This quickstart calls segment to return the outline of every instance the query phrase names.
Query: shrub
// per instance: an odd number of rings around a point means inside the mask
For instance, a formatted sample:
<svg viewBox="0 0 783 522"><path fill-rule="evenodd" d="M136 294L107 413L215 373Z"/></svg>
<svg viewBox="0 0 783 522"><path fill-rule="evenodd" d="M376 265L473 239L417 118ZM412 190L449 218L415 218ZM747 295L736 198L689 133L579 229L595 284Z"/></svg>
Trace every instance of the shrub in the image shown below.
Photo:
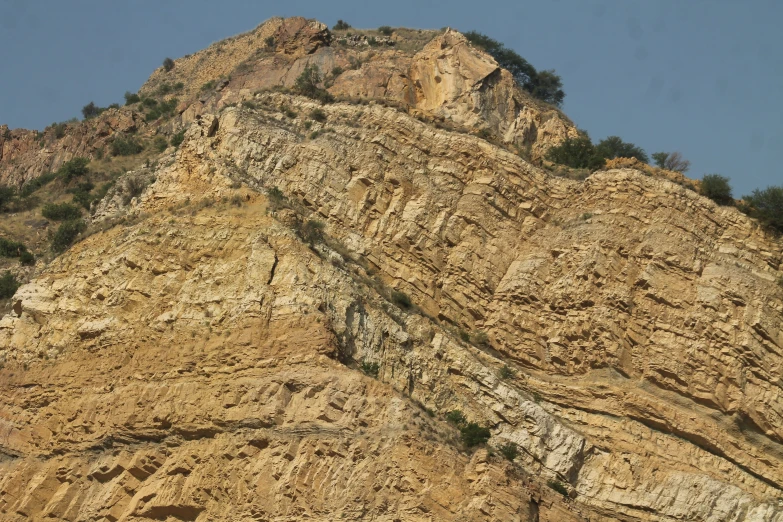
<svg viewBox="0 0 783 522"><path fill-rule="evenodd" d="M311 247L318 243L324 242L324 223L320 221L310 219L299 228L299 234L302 240L308 243Z"/></svg>
<svg viewBox="0 0 783 522"><path fill-rule="evenodd" d="M0 256L5 257L13 258L14 257L21 257L22 254L28 250L23 243L10 240L4 238L0 238Z"/></svg>
<svg viewBox="0 0 783 522"><path fill-rule="evenodd" d="M460 428L461 434L461 438L466 447L470 448L487 442L491 435L489 428L481 426L474 422L471 422Z"/></svg>
<svg viewBox="0 0 783 522"><path fill-rule="evenodd" d="M74 178L80 177L88 173L87 165L89 164L89 158L78 157L62 164L57 172L57 176L63 178L66 182L70 182Z"/></svg>
<svg viewBox="0 0 783 522"><path fill-rule="evenodd" d="M360 366L363 373L367 375L372 377L377 378L379 373L379 364L374 362L372 363L366 361L362 361Z"/></svg>
<svg viewBox="0 0 783 522"><path fill-rule="evenodd" d="M86 225L84 221L80 219L76 220L66 221L60 224L52 239L52 243L51 247L54 252L62 252L68 249L73 243L81 232L86 229Z"/></svg>
<svg viewBox="0 0 783 522"><path fill-rule="evenodd" d="M393 32L393 29L389 26L384 26L381 26L377 29L380 34L387 36L391 36Z"/></svg>
<svg viewBox="0 0 783 522"><path fill-rule="evenodd" d="M20 285L16 278L10 272L6 271L2 277L0 277L0 299L7 299L13 297L13 296Z"/></svg>
<svg viewBox="0 0 783 522"><path fill-rule="evenodd" d="M566 138L560 145L553 147L547 152L546 157L552 162L574 168L588 168L593 167L595 162L594 153L594 147L587 133L581 132L578 136Z"/></svg>
<svg viewBox="0 0 783 522"><path fill-rule="evenodd" d="M625 142L620 138L616 136L610 136L596 144L595 155L601 159L601 164L604 160L621 157L626 158L635 158L644 163L648 163L648 157L642 149L634 144Z"/></svg>
<svg viewBox="0 0 783 522"><path fill-rule="evenodd" d="M493 57L499 65L510 72L519 86L538 99L557 106L561 106L565 96L562 86L562 79L552 70L538 72L533 66L513 50L507 48L500 42L475 31L463 33L471 43L481 48Z"/></svg>
<svg viewBox="0 0 783 522"><path fill-rule="evenodd" d="M451 423L459 427L464 426L467 422L467 420L463 413L459 410L452 410L446 414L446 420Z"/></svg>
<svg viewBox="0 0 783 522"><path fill-rule="evenodd" d="M185 130L186 129L183 129L172 136L170 143L173 147L179 147L184 140Z"/></svg>
<svg viewBox="0 0 783 522"><path fill-rule="evenodd" d="M335 30L346 30L351 28L352 26L346 22L340 19L339 19L332 29Z"/></svg>
<svg viewBox="0 0 783 522"><path fill-rule="evenodd" d="M86 105L82 109L82 113L85 119L90 119L96 117L107 109L96 106L92 101Z"/></svg>
<svg viewBox="0 0 783 522"><path fill-rule="evenodd" d="M171 58L167 57L163 60L162 64L165 71L167 72L171 71L174 67L175 63Z"/></svg>
<svg viewBox="0 0 783 522"><path fill-rule="evenodd" d="M131 137L124 138L122 137L116 137L111 144L111 152L113 156L128 156L138 154L143 150L143 146L138 141Z"/></svg>
<svg viewBox="0 0 783 522"><path fill-rule="evenodd" d="M22 265L26 265L30 266L35 264L35 256L30 252L26 250L20 254L19 258Z"/></svg>
<svg viewBox="0 0 783 522"><path fill-rule="evenodd" d="M547 484L550 488L564 496L568 496L568 490L566 486L562 483L556 480L549 479Z"/></svg>
<svg viewBox="0 0 783 522"><path fill-rule="evenodd" d="M511 379L517 376L515 370L507 365L505 365L500 369L498 374L501 379Z"/></svg>
<svg viewBox="0 0 783 522"><path fill-rule="evenodd" d="M344 72L343 68L339 66L336 66L332 68L331 73L332 77L336 77L340 75Z"/></svg>
<svg viewBox="0 0 783 522"><path fill-rule="evenodd" d="M701 195L709 198L720 205L729 205L733 203L732 190L729 184L729 178L718 174L708 174L703 176L699 191Z"/></svg>
<svg viewBox="0 0 783 522"><path fill-rule="evenodd" d="M393 291L391 294L391 299L394 304L406 310L412 308L412 303L410 297L406 294L402 292L398 291Z"/></svg>
<svg viewBox="0 0 783 522"><path fill-rule="evenodd" d="M327 116L325 112L323 110L316 108L317 109L313 109L310 113L310 117L314 120L320 122L324 122L327 120Z"/></svg>
<svg viewBox="0 0 783 522"><path fill-rule="evenodd" d="M215 87L215 82L214 80L210 80L202 85L200 88L201 91L206 91L210 90Z"/></svg>
<svg viewBox="0 0 783 522"><path fill-rule="evenodd" d="M0 212L6 212L10 208L9 206L16 196L16 191L13 187L5 186L0 186Z"/></svg>
<svg viewBox="0 0 783 522"><path fill-rule="evenodd" d="M130 91L126 91L124 95L125 103L126 106L140 102L141 100L140 96L138 94L129 92Z"/></svg>
<svg viewBox="0 0 783 522"><path fill-rule="evenodd" d="M758 219L763 225L771 228L779 233L783 233L783 186L770 186L763 190L755 189L750 196L745 196L743 208L749 215Z"/></svg>
<svg viewBox="0 0 783 522"><path fill-rule="evenodd" d="M690 167L690 162L682 157L681 152L666 153L668 152L655 152L651 156L656 166L668 170L683 173L687 172Z"/></svg>
<svg viewBox="0 0 783 522"><path fill-rule="evenodd" d="M145 121L150 122L158 119L162 117L171 115L176 109L178 102L178 98L174 98L159 103L155 103L145 117ZM155 101L154 99L145 99L145 101L150 100Z"/></svg>
<svg viewBox="0 0 783 522"><path fill-rule="evenodd" d="M52 125L54 132L55 137L56 139L60 139L64 137L67 128L67 124L64 122L60 122L62 123L56 123Z"/></svg>
<svg viewBox="0 0 783 522"><path fill-rule="evenodd" d="M130 176L126 178L124 185L125 191L123 198L123 204L128 204L133 198L138 197L143 193L144 189L148 184L145 179L139 176Z"/></svg>
<svg viewBox="0 0 783 522"><path fill-rule="evenodd" d="M158 152L163 152L168 146L167 140L162 136L156 136L154 140L153 141L153 148Z"/></svg>
<svg viewBox="0 0 783 522"><path fill-rule="evenodd" d="M486 333L482 331L478 331L473 334L472 339L473 344L480 346L485 346L483 347L489 346L489 339Z"/></svg>
<svg viewBox="0 0 783 522"><path fill-rule="evenodd" d="M275 211L286 206L286 197L280 189L276 187L271 187L267 192L267 196L271 209Z"/></svg>
<svg viewBox="0 0 783 522"><path fill-rule="evenodd" d="M297 78L295 82L295 90L297 93L322 102L327 103L334 101L333 97L328 91L318 86L321 82L321 75L318 65L311 64L306 66L301 74Z"/></svg>
<svg viewBox="0 0 783 522"><path fill-rule="evenodd" d="M41 212L42 216L53 221L65 221L77 219L82 216L79 208L69 203L58 203L60 204L51 203L43 206Z"/></svg>
<svg viewBox="0 0 783 522"><path fill-rule="evenodd" d="M22 197L28 197L37 190L42 187L46 185L58 177L59 170L58 173L52 172L46 173L24 184L21 190L20 195Z"/></svg>
<svg viewBox="0 0 783 522"><path fill-rule="evenodd" d="M498 448L500 452L507 460L512 461L519 455L519 450L517 444L509 441Z"/></svg>

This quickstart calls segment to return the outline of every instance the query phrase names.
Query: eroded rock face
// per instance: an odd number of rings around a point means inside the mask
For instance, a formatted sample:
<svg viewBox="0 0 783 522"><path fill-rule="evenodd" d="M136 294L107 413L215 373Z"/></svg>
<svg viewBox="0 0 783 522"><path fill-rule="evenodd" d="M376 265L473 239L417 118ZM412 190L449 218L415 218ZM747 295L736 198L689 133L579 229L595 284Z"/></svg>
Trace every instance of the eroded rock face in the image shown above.
<svg viewBox="0 0 783 522"><path fill-rule="evenodd" d="M98 214L102 220L126 211L134 220L90 237L53 262L45 273L18 291L16 311L0 321L0 395L9 398L0 404L0 514L9 519L124 519L242 520L247 518L425 520L640 520L783 521L783 456L780 388L782 296L780 246L734 209L719 207L678 185L624 168L598 173L581 183L550 177L511 153L472 136L435 129L400 111L379 106L323 105L281 93L254 96L255 109L233 108L195 119L173 164L156 172L156 182L127 207L108 205ZM492 429L492 446L515 441L521 452L513 467L497 455L463 452L443 415L454 408ZM296 215L288 208L271 215L261 192L274 186L314 214L338 248L303 245L292 229ZM408 293L423 313L400 309L378 293L385 286ZM327 119L305 130L303 118L286 118L283 106L302 115L320 107ZM459 331L487 333L489 347L474 347L462 340ZM575 499L567 502L545 484L548 479L565 483ZM358 371L361 362L379 364L377 382ZM499 377L504 363L516 369L516 377Z"/></svg>

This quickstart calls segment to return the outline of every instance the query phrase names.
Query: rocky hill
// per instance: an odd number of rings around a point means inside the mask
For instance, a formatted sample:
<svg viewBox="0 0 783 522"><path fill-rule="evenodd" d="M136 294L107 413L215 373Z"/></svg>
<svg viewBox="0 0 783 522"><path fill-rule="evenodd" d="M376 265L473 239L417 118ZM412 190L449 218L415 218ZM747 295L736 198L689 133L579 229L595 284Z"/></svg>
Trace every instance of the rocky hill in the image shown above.
<svg viewBox="0 0 783 522"><path fill-rule="evenodd" d="M626 167L597 172L581 182L552 176L517 153L526 149L532 159L577 130L559 111L530 99L495 62L455 32L398 31L372 48L367 36L328 31L320 22L278 18L155 72L139 93L147 97L180 83L177 111L169 118L147 121L140 106L117 108L83 124L59 146L63 159L88 153L98 138L88 129L107 128L106 139L134 131L110 121L136 121L141 136L185 131L183 143L126 175L91 210L92 233L44 266L15 294L0 329L0 520L256 520L783 521L783 303L781 243L733 208L720 206L673 181ZM38 165L54 166L51 150L24 148L25 132L15 132L1 159L4 180L33 179ZM325 105L287 90L311 63L330 74L325 83L336 101ZM466 447L468 422L490 429L488 444ZM123 181L142 178L149 184L134 198L123 192Z"/></svg>

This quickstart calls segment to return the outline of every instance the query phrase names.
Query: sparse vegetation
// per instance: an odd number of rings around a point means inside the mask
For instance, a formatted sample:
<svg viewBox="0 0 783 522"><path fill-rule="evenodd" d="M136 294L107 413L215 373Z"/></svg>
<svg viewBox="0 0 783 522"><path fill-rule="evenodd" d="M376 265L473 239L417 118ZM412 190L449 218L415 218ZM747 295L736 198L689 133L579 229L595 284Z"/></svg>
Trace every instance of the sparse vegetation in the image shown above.
<svg viewBox="0 0 783 522"><path fill-rule="evenodd" d="M170 116L176 109L177 104L179 103L177 98L172 98L172 99L158 103L153 104L149 111L145 116L145 121L150 122L165 116ZM150 100L155 101L154 99L148 98L143 101Z"/></svg>
<svg viewBox="0 0 783 522"><path fill-rule="evenodd" d="M162 136L156 136L153 141L153 148L158 152L162 152L168 147L168 143L166 139Z"/></svg>
<svg viewBox="0 0 783 522"><path fill-rule="evenodd" d="M490 346L488 335L483 331L477 331L473 333L472 338L473 345L484 347Z"/></svg>
<svg viewBox="0 0 783 522"><path fill-rule="evenodd" d="M322 109L316 108L317 109L313 109L310 113L310 118L311 118L316 121L320 122L324 122L328 119L326 114Z"/></svg>
<svg viewBox="0 0 783 522"><path fill-rule="evenodd" d="M559 493L565 497L568 496L568 489L564 484L559 481L550 479L547 484L550 488Z"/></svg>
<svg viewBox="0 0 783 522"><path fill-rule="evenodd" d="M341 19L338 19L337 23L333 26L332 30L346 30L351 28L352 26L346 22Z"/></svg>
<svg viewBox="0 0 783 522"><path fill-rule="evenodd" d="M57 172L57 176L61 177L66 183L76 178L83 176L88 173L87 165L89 164L89 158L78 157L62 164Z"/></svg>
<svg viewBox="0 0 783 522"><path fill-rule="evenodd" d="M137 140L132 137L116 137L111 145L111 154L114 156L129 156L137 154L143 150L143 146Z"/></svg>
<svg viewBox="0 0 783 522"><path fill-rule="evenodd" d="M299 228L298 233L301 239L312 247L317 243L322 243L324 240L324 223L320 221L309 219Z"/></svg>
<svg viewBox="0 0 783 522"><path fill-rule="evenodd" d="M556 106L561 106L565 96L562 86L562 79L552 70L538 71L528 62L513 50L506 48L504 44L476 31L471 31L464 33L468 40L474 45L481 48L493 57L500 66L508 70L522 89L528 92L536 98Z"/></svg>
<svg viewBox="0 0 783 522"><path fill-rule="evenodd" d="M343 68L339 66L336 66L332 68L331 73L332 77L335 78L342 74L344 72Z"/></svg>
<svg viewBox="0 0 783 522"><path fill-rule="evenodd" d="M361 371L367 375L372 377L377 378L379 374L379 364L374 362L370 362L363 360L360 365Z"/></svg>
<svg viewBox="0 0 783 522"><path fill-rule="evenodd" d="M393 29L389 26L383 25L385 26L381 26L377 29L379 33L385 36L391 36L393 33Z"/></svg>
<svg viewBox="0 0 783 522"><path fill-rule="evenodd" d="M21 264L26 265L34 264L35 258L27 249L23 243L3 238L0 238L0 256L5 257L12 258L16 257L19 258Z"/></svg>
<svg viewBox="0 0 783 522"><path fill-rule="evenodd" d="M171 58L167 57L163 60L162 64L164 71L168 72L172 70L175 66L175 63Z"/></svg>
<svg viewBox="0 0 783 522"><path fill-rule="evenodd" d="M668 170L683 173L687 172L690 167L690 161L683 158L681 152L674 152L670 153L664 152L655 152L651 156L656 166Z"/></svg>
<svg viewBox="0 0 783 522"><path fill-rule="evenodd" d="M649 160L646 153L636 145L622 141L618 136L611 136L594 145L586 132L582 131L575 137L569 137L558 146L551 148L547 153L547 159L555 163L577 169L597 169L603 167L607 159L622 157L629 158L635 158L645 163Z"/></svg>
<svg viewBox="0 0 783 522"><path fill-rule="evenodd" d="M412 304L411 300L409 296L403 292L399 291L393 291L391 294L391 299L394 304L403 309L407 310L411 308Z"/></svg>
<svg viewBox="0 0 783 522"><path fill-rule="evenodd" d="M505 380L508 379L512 379L516 377L516 371L512 368L507 365L505 365L500 369L498 374L500 378Z"/></svg>
<svg viewBox="0 0 783 522"><path fill-rule="evenodd" d="M183 141L184 141L185 129L182 129L182 130L176 133L171 137L170 144L174 147L176 148L180 146Z"/></svg>
<svg viewBox="0 0 783 522"><path fill-rule="evenodd" d="M65 221L58 227L52 238L51 248L54 252L61 253L68 249L73 243L81 232L86 229L86 225L84 221L80 219L77 220Z"/></svg>
<svg viewBox="0 0 783 522"><path fill-rule="evenodd" d="M287 199L281 190L277 187L273 187L267 190L267 197L272 211L276 211L286 206L286 201Z"/></svg>
<svg viewBox="0 0 783 522"><path fill-rule="evenodd" d="M269 36L264 40L266 48L271 48L275 46L275 40L274 36Z"/></svg>
<svg viewBox="0 0 783 522"><path fill-rule="evenodd" d="M295 82L295 91L300 94L319 101L323 103L331 103L335 98L327 91L319 86L322 79L319 66L312 64L306 66L301 74L297 78Z"/></svg>
<svg viewBox="0 0 783 522"><path fill-rule="evenodd" d="M43 206L41 210L42 217L54 221L65 221L77 219L81 216L81 212L78 207L68 203L51 203Z"/></svg>
<svg viewBox="0 0 783 522"><path fill-rule="evenodd" d="M770 186L763 190L755 189L750 196L744 196L743 201L742 210L752 217L756 218L765 226L770 228L778 233L783 233L783 186Z"/></svg>
<svg viewBox="0 0 783 522"><path fill-rule="evenodd" d="M463 413L459 410L452 410L446 414L446 420L451 423L459 427L464 426L467 422L467 420Z"/></svg>
<svg viewBox="0 0 783 522"><path fill-rule="evenodd" d="M138 94L129 92L130 91L126 91L124 95L125 102L125 106L134 104L140 102L141 100L140 96Z"/></svg>
<svg viewBox="0 0 783 522"><path fill-rule="evenodd" d="M461 438L466 447L470 448L487 442L491 436L489 428L480 426L480 425L474 422L470 422L460 428Z"/></svg>
<svg viewBox="0 0 783 522"><path fill-rule="evenodd" d="M498 451L509 461L514 461L519 454L519 450L517 444L510 441L498 447Z"/></svg>
<svg viewBox="0 0 783 522"><path fill-rule="evenodd" d="M0 278L0 299L7 299L13 296L20 285L16 279L14 275L7 271Z"/></svg>
<svg viewBox="0 0 783 522"><path fill-rule="evenodd" d="M699 190L700 194L712 200L720 205L729 205L733 204L732 190L729 183L729 178L718 174L708 174L703 176Z"/></svg>
<svg viewBox="0 0 783 522"><path fill-rule="evenodd" d="M92 101L86 105L82 109L82 114L85 119L90 119L98 116L107 109L96 106Z"/></svg>

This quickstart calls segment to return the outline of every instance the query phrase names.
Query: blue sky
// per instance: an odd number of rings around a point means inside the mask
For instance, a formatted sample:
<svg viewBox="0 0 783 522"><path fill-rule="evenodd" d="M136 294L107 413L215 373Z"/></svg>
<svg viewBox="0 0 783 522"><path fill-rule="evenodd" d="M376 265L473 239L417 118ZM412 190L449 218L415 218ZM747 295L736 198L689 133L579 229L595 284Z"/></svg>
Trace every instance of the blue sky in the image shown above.
<svg viewBox="0 0 783 522"><path fill-rule="evenodd" d="M730 176L736 197L771 184L783 184L783 59L782 2L778 0L559 0L476 2L423 0L380 2L289 0L282 2L214 0L109 2L93 0L54 1L0 0L0 47L1 51L0 122L15 127L38 128L79 115L81 107L91 100L102 106L121 101L125 90L135 91L166 56L177 57L200 50L213 42L251 29L271 16L306 16L333 25L339 17L356 27L399 26L423 28L453 27L464 31L475 29L502 41L540 69L554 68L562 76L566 93L564 111L596 141L612 134L643 147L647 152L680 150L693 164L689 176L699 178L707 172Z"/></svg>

